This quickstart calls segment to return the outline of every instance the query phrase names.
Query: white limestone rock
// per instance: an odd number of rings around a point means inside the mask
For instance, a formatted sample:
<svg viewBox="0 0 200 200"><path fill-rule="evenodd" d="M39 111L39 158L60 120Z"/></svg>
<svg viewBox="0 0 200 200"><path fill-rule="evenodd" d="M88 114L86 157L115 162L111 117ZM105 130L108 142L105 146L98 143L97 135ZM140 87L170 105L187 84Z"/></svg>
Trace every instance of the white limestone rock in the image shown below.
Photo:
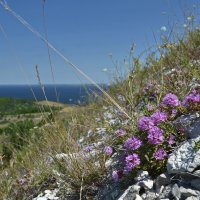
<svg viewBox="0 0 200 200"><path fill-rule="evenodd" d="M190 172L190 173L194 171L196 168L200 166L200 150L196 149L196 143L200 141L200 137L193 139L191 139L185 142L177 149L171 154L168 160L167 165L167 169L169 174L177 173Z"/></svg>

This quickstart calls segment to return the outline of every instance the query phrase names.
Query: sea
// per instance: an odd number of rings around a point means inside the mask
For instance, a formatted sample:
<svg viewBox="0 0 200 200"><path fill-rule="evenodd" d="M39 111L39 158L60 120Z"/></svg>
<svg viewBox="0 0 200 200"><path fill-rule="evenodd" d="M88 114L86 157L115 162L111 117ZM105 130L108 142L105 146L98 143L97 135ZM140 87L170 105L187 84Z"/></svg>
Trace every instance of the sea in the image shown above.
<svg viewBox="0 0 200 200"><path fill-rule="evenodd" d="M0 85L0 97L8 97L22 99L29 99L36 100L37 98L37 101L46 100L45 95L49 101L51 101L69 104L84 104L88 102L91 97L95 98L95 96L97 96L101 95L99 90L93 85L88 84L86 85L69 85L64 84L60 85L44 85L43 88L40 85L34 85L30 86L26 85ZM105 89L107 87L104 85L100 85ZM44 96L44 94L43 90L44 88L45 94ZM55 92L55 87L56 89L57 92Z"/></svg>

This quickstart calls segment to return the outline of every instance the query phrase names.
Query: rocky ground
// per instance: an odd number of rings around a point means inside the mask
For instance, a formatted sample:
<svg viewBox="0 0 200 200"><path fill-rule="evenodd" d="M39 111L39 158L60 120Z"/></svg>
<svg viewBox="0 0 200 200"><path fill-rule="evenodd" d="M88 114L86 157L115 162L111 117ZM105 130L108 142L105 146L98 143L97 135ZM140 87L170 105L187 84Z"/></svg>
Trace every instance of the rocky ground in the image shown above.
<svg viewBox="0 0 200 200"><path fill-rule="evenodd" d="M187 140L182 143L177 147L174 150L169 156L167 163L167 171L161 174L155 178L151 178L148 171L139 170L136 175L131 185L126 184L127 189L123 190L119 182L108 182L102 187L97 189L97 193L94 197L94 199L111 200L116 200L114 199L123 200L154 200L152 199L165 200L173 199L180 200L196 200L200 199L200 117L199 112L194 112L194 113L186 115L181 116L174 121L176 127L184 129L187 136ZM52 190L46 190L33 199L36 200L76 199L80 199L80 194L68 191L69 193L65 192L65 196L60 196L59 190L62 189L58 187ZM107 162L108 167L113 168L116 164L114 161L117 154L113 154L113 156ZM56 155L62 157L66 157L66 155Z"/></svg>

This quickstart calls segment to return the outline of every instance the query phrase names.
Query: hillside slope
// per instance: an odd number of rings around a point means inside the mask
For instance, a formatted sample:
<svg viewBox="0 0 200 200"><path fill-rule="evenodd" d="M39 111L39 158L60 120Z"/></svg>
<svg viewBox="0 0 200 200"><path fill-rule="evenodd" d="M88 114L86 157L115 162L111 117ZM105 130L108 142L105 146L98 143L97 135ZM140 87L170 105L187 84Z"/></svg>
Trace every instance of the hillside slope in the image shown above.
<svg viewBox="0 0 200 200"><path fill-rule="evenodd" d="M57 115L48 120L39 129L39 135L30 138L26 147L21 151L13 151L12 159L7 167L2 167L0 177L1 199L35 199L39 200L56 199L151 199L161 198L162 193L166 194L162 198L174 199L184 199L191 197L200 198L199 179L194 177L199 177L200 157L199 151L200 127L199 119L200 103L200 29L188 33L185 38L159 47L159 57L153 52L142 65L137 57L132 57L133 67L127 78L118 80L111 88L109 93L116 102L123 108L130 118L126 116L113 105L104 96L98 102L92 103L80 109L75 109L71 112L61 116ZM189 174L193 184L183 180ZM190 154L190 162L186 159Z"/></svg>

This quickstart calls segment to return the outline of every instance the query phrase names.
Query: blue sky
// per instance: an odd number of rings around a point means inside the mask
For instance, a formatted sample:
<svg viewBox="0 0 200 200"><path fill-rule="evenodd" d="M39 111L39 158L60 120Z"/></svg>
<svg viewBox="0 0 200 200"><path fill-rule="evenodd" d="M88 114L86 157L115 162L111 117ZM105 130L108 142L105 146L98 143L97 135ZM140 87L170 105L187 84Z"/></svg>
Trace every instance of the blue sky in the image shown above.
<svg viewBox="0 0 200 200"><path fill-rule="evenodd" d="M49 41L82 70L90 76L97 82L101 82L108 83L115 69L108 55L112 53L114 60L118 61L120 67L124 68L122 60L128 56L130 48L133 42L137 44L135 52L136 55L153 44L155 43L153 33L158 39L161 32L160 28L165 25L169 31L169 25L177 21L182 27L184 13L198 0L122 0L102 0L98 1L90 0L46 0L45 7L45 16L47 24L48 35ZM4 37L1 31L0 34L0 84L18 84L37 83L35 68L36 63L39 66L41 78L43 83L52 83L51 72L48 57L46 45L20 24L17 20L0 6L0 24L4 29L9 39L9 43ZM41 33L44 35L43 19L42 14L42 0L7 0L7 2L13 10L24 18ZM70 84L87 82L85 79L78 75L58 57L55 53L51 51L51 55L55 73L55 77L56 83L65 83ZM21 61L22 71L18 65L18 61ZM109 69L106 73L102 71L105 68Z"/></svg>

